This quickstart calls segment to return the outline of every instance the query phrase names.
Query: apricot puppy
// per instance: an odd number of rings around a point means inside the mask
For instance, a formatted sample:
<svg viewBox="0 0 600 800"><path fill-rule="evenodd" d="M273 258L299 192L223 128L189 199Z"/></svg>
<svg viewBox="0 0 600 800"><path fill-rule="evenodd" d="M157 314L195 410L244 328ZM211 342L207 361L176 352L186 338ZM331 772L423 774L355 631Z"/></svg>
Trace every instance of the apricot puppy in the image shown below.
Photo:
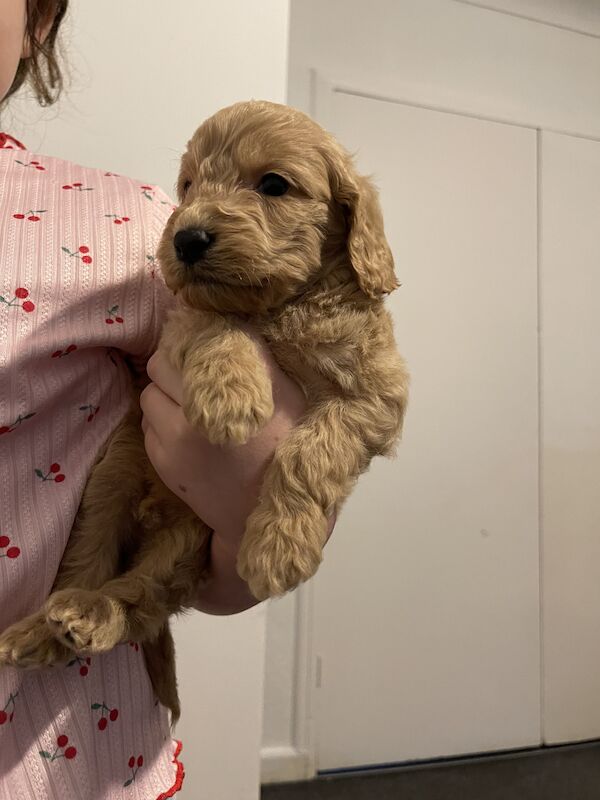
<svg viewBox="0 0 600 800"><path fill-rule="evenodd" d="M178 185L179 205L167 224L157 253L166 282L180 301L166 323L160 345L184 378L184 412L190 423L201 428L212 442L233 446L251 439L273 413L272 391L267 372L252 340L238 327L241 319L260 331L281 367L303 388L308 408L301 422L279 446L265 476L258 506L249 518L239 554L238 570L258 600L282 594L314 575L321 560L329 515L339 508L375 455L391 453L400 435L407 400L408 374L396 348L384 298L397 284L376 193L370 181L356 173L351 158L332 137L307 116L288 107L266 102L245 102L223 109L205 122L192 137L182 161ZM0 663L30 666L57 662L75 652L102 652L129 638L142 641L157 696L178 715L173 648L168 626L169 615L191 605L206 564L209 529L163 485L145 456L136 397L130 413L117 430L92 473L52 595L40 612L12 627L0 637Z"/></svg>

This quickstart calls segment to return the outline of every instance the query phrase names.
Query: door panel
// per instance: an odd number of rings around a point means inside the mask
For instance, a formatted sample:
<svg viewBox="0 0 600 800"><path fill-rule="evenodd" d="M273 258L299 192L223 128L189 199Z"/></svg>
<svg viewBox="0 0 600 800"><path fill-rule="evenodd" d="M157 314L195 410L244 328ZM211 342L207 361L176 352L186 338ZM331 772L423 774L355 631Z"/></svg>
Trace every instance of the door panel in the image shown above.
<svg viewBox="0 0 600 800"><path fill-rule="evenodd" d="M404 439L396 461L377 460L346 505L315 581L315 650L321 660L321 682L314 699L318 769L328 769L532 745L540 742L537 350L536 131L489 122L334 91L316 99L321 118L350 150L359 150L359 169L376 177L402 287L389 298L399 345L408 362L413 383Z"/></svg>
<svg viewBox="0 0 600 800"><path fill-rule="evenodd" d="M543 600L544 684L544 739L548 744L600 737L600 361L597 350L600 339L600 142L547 133L542 136L542 269L541 273L542 437Z"/></svg>

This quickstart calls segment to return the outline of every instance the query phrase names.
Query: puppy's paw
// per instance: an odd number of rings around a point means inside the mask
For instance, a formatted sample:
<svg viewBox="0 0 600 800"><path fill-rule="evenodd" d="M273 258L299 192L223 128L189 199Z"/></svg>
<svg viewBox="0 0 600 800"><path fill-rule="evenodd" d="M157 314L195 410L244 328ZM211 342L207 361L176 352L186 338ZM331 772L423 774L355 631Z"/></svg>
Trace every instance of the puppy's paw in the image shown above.
<svg viewBox="0 0 600 800"><path fill-rule="evenodd" d="M33 668L53 665L68 660L70 653L54 636L46 624L45 614L38 612L9 627L0 637L0 666L12 666L22 668Z"/></svg>
<svg viewBox="0 0 600 800"><path fill-rule="evenodd" d="M46 622L54 637L72 651L91 654L105 652L119 644L126 636L126 621L122 607L117 601L97 591L91 591L80 589L66 589L52 593L44 608Z"/></svg>
<svg viewBox="0 0 600 800"><path fill-rule="evenodd" d="M260 600L283 595L314 575L322 560L322 543L325 539L328 524L322 514L299 514L287 517L267 514L258 508L249 518L247 528L239 550L237 565L238 574L246 581L253 596Z"/></svg>
<svg viewBox="0 0 600 800"><path fill-rule="evenodd" d="M209 385L197 386L189 385L184 388L183 408L186 418L190 424L203 430L212 444L244 444L255 435L272 417L274 409L271 387L270 383L236 380L223 376L222 381Z"/></svg>

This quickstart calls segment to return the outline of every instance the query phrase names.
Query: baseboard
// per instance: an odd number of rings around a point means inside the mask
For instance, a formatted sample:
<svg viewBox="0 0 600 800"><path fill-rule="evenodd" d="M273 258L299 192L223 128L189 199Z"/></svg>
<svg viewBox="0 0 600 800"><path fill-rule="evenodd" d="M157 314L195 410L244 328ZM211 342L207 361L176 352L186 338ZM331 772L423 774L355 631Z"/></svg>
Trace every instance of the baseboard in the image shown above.
<svg viewBox="0 0 600 800"><path fill-rule="evenodd" d="M390 800L520 800L600 800L600 741L592 741L573 745L556 746L451 759L445 759L353 773L320 776L313 780L264 785L261 795L262 800Z"/></svg>
<svg viewBox="0 0 600 800"><path fill-rule="evenodd" d="M291 746L274 746L261 748L261 783L265 784L303 780L314 777L312 770L308 753Z"/></svg>

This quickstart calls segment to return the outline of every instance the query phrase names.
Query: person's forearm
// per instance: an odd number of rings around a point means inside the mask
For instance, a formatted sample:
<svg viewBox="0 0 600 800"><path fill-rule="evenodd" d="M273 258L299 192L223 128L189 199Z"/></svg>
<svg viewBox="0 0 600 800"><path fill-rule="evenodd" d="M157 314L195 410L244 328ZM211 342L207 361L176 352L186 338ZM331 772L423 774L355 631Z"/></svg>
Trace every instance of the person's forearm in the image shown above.
<svg viewBox="0 0 600 800"><path fill-rule="evenodd" d="M202 612L213 615L231 615L239 613L259 603L250 592L246 583L239 576L236 569L237 548L229 545L230 537L223 537L216 533L211 537L209 571L206 585L199 588L195 608Z"/></svg>
<svg viewBox="0 0 600 800"><path fill-rule="evenodd" d="M206 585L199 588L195 608L202 612L213 615L231 615L239 613L257 605L259 601L250 593L247 583L238 575L236 567L237 554L243 531L237 536L238 545L228 544L236 538L230 536L224 537L216 533L211 536L209 570ZM330 520L326 540L328 542L336 523L336 517L334 513Z"/></svg>

